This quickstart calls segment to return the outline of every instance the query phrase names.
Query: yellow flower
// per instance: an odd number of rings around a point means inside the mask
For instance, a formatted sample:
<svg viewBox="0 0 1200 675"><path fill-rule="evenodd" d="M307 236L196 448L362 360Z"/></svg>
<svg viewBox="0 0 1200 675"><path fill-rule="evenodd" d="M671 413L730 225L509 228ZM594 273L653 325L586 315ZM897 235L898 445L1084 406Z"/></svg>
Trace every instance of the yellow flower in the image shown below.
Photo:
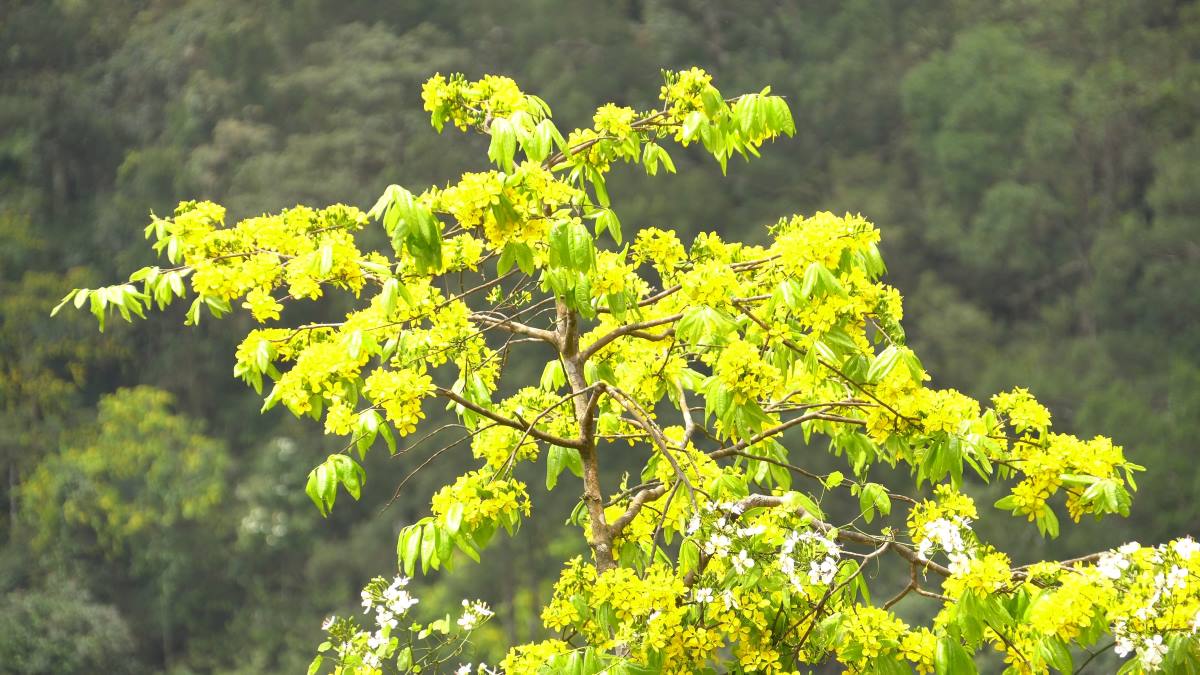
<svg viewBox="0 0 1200 675"><path fill-rule="evenodd" d="M279 319L283 306L265 288L254 288L247 296L242 306L250 310L254 318L261 323L271 319Z"/></svg>

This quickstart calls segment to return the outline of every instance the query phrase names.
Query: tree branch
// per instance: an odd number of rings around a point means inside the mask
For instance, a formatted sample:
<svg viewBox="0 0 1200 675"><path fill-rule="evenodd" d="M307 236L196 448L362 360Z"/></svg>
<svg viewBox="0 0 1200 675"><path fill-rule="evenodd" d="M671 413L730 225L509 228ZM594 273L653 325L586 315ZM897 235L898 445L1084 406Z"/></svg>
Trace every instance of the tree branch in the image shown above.
<svg viewBox="0 0 1200 675"><path fill-rule="evenodd" d="M678 321L684 315L680 314L623 325L606 334L598 339L581 352L580 359L585 362L596 353L622 336L629 335L643 330ZM663 339L666 335L654 338Z"/></svg>
<svg viewBox="0 0 1200 675"><path fill-rule="evenodd" d="M555 333L523 324L507 317L497 318L483 312L474 312L468 317L473 321L514 333L523 335L541 340L551 344L556 344L557 339Z"/></svg>
<svg viewBox="0 0 1200 675"><path fill-rule="evenodd" d="M436 387L437 394L454 402L463 407L502 425L524 431L528 431L529 435L539 440L565 447L581 448L579 439L568 439L541 431L528 424L524 424L517 420L503 416L496 412L478 405L447 389L440 387Z"/></svg>
<svg viewBox="0 0 1200 675"><path fill-rule="evenodd" d="M777 435L790 428L809 421L822 420L865 426L865 421L853 418L819 412L813 412L788 420L755 435L748 439L743 440L726 447L712 451L708 454L715 459L737 454L742 450L773 436Z"/></svg>

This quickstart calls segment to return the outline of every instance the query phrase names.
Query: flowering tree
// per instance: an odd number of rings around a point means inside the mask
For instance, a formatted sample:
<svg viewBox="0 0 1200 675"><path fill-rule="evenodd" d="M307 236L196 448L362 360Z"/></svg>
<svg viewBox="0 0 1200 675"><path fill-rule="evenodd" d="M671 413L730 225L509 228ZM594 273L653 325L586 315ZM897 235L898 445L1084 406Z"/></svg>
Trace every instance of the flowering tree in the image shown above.
<svg viewBox="0 0 1200 675"><path fill-rule="evenodd" d="M572 520L590 547L590 557L567 560L541 620L557 638L513 647L498 668L513 673L787 672L833 660L851 672L972 672L977 652L999 650L1012 672L1072 671L1106 648L1129 657L1124 671L1200 669L1200 554L1190 537L1151 548L1135 544L1078 559L1019 566L972 531L978 507L961 489L966 471L1012 487L995 505L1057 537L1061 509L1072 519L1128 514L1136 466L1107 438L1082 439L1052 431L1050 413L1023 388L996 395L988 407L956 391L930 388L920 360L905 346L900 293L883 283L877 229L860 216L787 216L769 227L769 245L749 246L702 234L687 248L672 232L643 228L628 244L604 182L614 161L641 165L648 175L676 170L664 143L701 144L724 168L733 155L757 156L764 142L795 132L787 104L768 90L726 99L702 70L666 73L659 108L645 112L609 104L597 109L593 127L561 135L546 104L505 78L432 77L422 95L438 131L446 124L489 136L491 169L418 194L393 184L367 214L352 206L299 207L226 225L222 206L184 201L171 218L154 218L145 233L171 265L137 270L124 285L72 291L63 302L89 306L101 324L114 309L126 319L194 294L186 321L227 314L237 302L263 324L280 320L285 300L317 299L332 288L368 297L340 321L254 329L237 348L235 374L259 391L272 380L264 405L323 420L326 432L347 437L347 446L311 471L306 491L322 514L333 508L340 489L358 499L366 477L358 461L381 438L391 452L420 425L431 398L447 402L478 466L433 495L430 515L402 530L397 547L402 577L375 580L362 594L375 626L333 617L313 668L342 672L417 671L453 661L475 625L491 616L485 605L467 603L460 619L400 627L415 599L404 589L408 576L448 566L459 555L477 560L499 528L512 532L531 511L530 497L513 468L545 454L548 488L582 489ZM553 352L538 382L499 385L509 354ZM871 597L868 570L886 559L909 580L892 598ZM847 460L847 471L820 475L802 465L798 445L824 447ZM929 626L906 625L890 608L909 595L927 599L936 615ZM645 459L640 477L606 486L601 467L633 452ZM379 220L393 244L388 252L360 250L355 235ZM907 486L871 483L868 470L879 464L908 469ZM838 523L824 510L841 499L857 503L858 516Z"/></svg>

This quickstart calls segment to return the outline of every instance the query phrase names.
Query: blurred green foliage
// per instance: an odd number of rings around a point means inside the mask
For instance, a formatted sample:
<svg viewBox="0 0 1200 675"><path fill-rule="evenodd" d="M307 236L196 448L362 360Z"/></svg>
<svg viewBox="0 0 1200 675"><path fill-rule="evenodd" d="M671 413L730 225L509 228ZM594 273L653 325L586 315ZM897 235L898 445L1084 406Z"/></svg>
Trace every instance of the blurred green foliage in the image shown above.
<svg viewBox="0 0 1200 675"><path fill-rule="evenodd" d="M1085 527L1050 544L1012 523L1014 547L1033 557L1089 551L1135 538L1147 543L1196 529L1200 475L1194 459L1200 419L1200 5L1166 0L1107 0L1085 3L847 0L843 2L628 0L612 3L425 1L29 0L0 8L0 494L7 512L0 529L0 661L20 672L230 672L234 653L246 672L298 672L307 660L322 617L395 562L391 535L422 515L432 487L459 471L452 456L437 460L393 499L391 489L437 446L437 439L391 460L376 455L363 498L323 521L303 496L304 474L333 447L316 430L275 413L257 418L258 398L230 378L235 327L210 324L186 333L156 321L98 336L85 316L47 317L66 289L107 281L148 261L139 235L150 210L168 214L180 199L209 198L230 206L234 218L303 202L369 205L387 183L443 183L483 156L482 138L432 135L419 102L419 83L434 72L505 73L550 102L561 125L583 124L601 100L640 105L655 99L661 67L704 66L734 92L768 81L796 112L798 136L751 165L732 164L728 181L699 156L679 155L680 172L642 187L618 173L608 187L622 195L626 230L653 225L689 234L714 227L735 239L757 241L765 223L795 212L860 210L881 227L892 280L908 297L910 340L942 382L975 395L1027 385L1057 413L1056 425L1110 435L1148 470L1128 521ZM535 636L540 624L529 610L548 598L548 550L571 545L544 539L537 522L562 522L571 506L548 506L499 554L510 568L489 579L461 566L435 592L487 598L499 612L494 646ZM210 488L226 494L222 508L207 508Z"/></svg>

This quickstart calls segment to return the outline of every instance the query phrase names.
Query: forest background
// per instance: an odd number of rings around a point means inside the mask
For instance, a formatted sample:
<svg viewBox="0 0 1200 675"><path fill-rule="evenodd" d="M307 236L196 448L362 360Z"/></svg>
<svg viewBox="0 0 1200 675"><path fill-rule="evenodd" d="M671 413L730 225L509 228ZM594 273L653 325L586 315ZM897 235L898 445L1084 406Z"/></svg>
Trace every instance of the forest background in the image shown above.
<svg viewBox="0 0 1200 675"><path fill-rule="evenodd" d="M259 397L231 377L235 339L250 327L247 316L184 330L170 320L111 326L102 336L86 313L49 317L49 310L69 288L110 283L151 260L140 232L152 211L166 215L183 199L211 199L229 207L231 220L301 203L370 205L389 182L421 188L478 168L486 138L433 133L419 98L420 83L436 71L508 75L549 102L561 127L586 126L598 104L653 105L664 68L705 67L732 93L769 83L792 107L799 132L751 164L731 163L728 177L698 155L678 154L679 172L648 183L618 170L609 181L628 231L645 225L674 229L686 243L701 229L756 243L779 216L823 210L861 212L881 228L890 281L905 293L909 341L942 386L977 396L1026 385L1056 413L1056 429L1109 435L1147 470L1128 519L1084 524L1049 542L1016 520L984 537L1004 541L1020 562L1200 532L1200 291L1200 4L1159 0L631 1L605 3L521 1L213 0L8 0L0 5L0 521L0 672L302 673L330 612L350 612L364 582L395 569L394 533L423 514L431 491L461 471L452 454L434 463L394 495L396 484L436 448L370 456L364 497L323 519L303 493L306 474L338 441L278 410L258 417ZM537 614L574 539L554 536L571 505L559 490L514 539L497 541L496 569L463 564L420 589L424 609L462 597L484 597L499 613L479 636L478 657L495 658L507 644L541 635ZM844 470L844 461L813 451L813 467ZM974 484L967 491L989 504L990 486ZM311 310L314 317L338 312L335 299Z"/></svg>

